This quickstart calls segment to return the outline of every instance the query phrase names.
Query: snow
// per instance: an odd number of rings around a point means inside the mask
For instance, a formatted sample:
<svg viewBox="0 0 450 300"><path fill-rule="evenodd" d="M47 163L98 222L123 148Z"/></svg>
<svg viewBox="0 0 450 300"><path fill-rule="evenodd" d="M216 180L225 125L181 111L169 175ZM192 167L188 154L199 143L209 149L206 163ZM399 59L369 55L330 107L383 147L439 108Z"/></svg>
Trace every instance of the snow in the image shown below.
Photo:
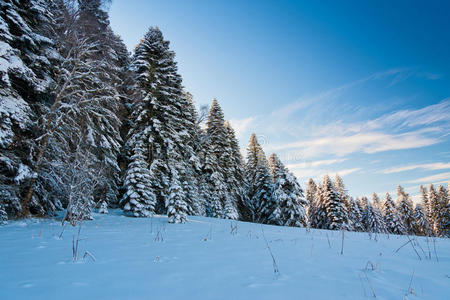
<svg viewBox="0 0 450 300"><path fill-rule="evenodd" d="M109 215L94 214L95 220L83 222L81 230L78 262L72 262L72 239L78 229L67 225L61 239L62 228L58 219L45 220L41 219L10 221L8 225L0 226L0 299L97 299L334 299L361 299L372 298L372 287L377 299L406 299L430 299L445 299L449 293L450 273L450 239L435 239L437 259L434 252L433 243L429 238L431 259L427 258L428 252L426 238L416 237L416 247L420 260L409 242L397 252L395 251L409 240L407 236L379 235L377 241L366 233L345 233L344 254L340 255L342 232L288 227L281 227L201 217L189 217L187 224L168 224L167 217L159 216L152 218L131 218L123 216L120 210L111 210ZM263 237L263 231L279 269L279 275L274 275L272 258ZM90 253L83 261L83 256L86 251Z"/></svg>
<svg viewBox="0 0 450 300"><path fill-rule="evenodd" d="M25 180L32 178L37 177L37 174L32 171L28 166L21 164L20 163L19 168L16 177L15 176L14 180L16 184L19 184Z"/></svg>
<svg viewBox="0 0 450 300"><path fill-rule="evenodd" d="M30 125L31 121L29 117L31 111L27 103L23 99L19 98L15 98L8 96L0 96L0 146L6 147L13 141L14 133L12 129L13 124L17 124L18 128L24 129Z"/></svg>

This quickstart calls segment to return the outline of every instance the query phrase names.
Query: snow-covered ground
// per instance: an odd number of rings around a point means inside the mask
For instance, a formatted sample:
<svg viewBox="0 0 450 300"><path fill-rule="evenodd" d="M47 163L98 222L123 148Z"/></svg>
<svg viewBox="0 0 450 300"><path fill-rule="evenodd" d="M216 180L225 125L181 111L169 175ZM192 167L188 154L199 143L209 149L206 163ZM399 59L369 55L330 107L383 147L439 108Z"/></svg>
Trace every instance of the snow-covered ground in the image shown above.
<svg viewBox="0 0 450 300"><path fill-rule="evenodd" d="M449 299L450 291L450 239L427 240L419 237L396 252L409 239L405 236L381 235L375 240L366 233L345 233L344 252L341 256L342 232L270 226L200 217L190 217L188 224L168 224L166 217L159 216L152 219L122 217L120 210L108 215L95 214L95 220L84 222L81 228L79 247L80 259L75 263L72 259L72 240L79 230L67 225L61 239L59 238L62 228L58 220L44 220L10 221L8 225L0 227L0 299L359 299L372 298L374 293L377 299ZM275 275L271 255L263 236L263 231L279 269L279 274ZM87 251L95 257L95 261L88 256L83 260L83 255Z"/></svg>

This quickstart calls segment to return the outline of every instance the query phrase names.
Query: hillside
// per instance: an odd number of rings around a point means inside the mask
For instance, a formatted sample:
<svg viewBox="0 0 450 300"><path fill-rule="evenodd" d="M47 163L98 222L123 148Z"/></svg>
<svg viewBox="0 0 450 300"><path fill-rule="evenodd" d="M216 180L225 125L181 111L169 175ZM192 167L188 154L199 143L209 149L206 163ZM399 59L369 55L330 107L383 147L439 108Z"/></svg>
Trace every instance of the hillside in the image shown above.
<svg viewBox="0 0 450 300"><path fill-rule="evenodd" d="M412 244L406 236L379 234L371 237L366 233L345 232L343 255L341 255L342 233L337 231L273 226L203 217L189 217L187 224L168 224L166 215L152 218L130 218L123 216L121 210L114 210L108 215L94 214L94 220L82 222L77 261L73 261L72 250L72 240L77 238L78 227L66 226L60 238L62 229L60 219L33 219L10 221L8 225L0 227L0 299L94 299L98 297L109 299L359 299L373 298L373 292L377 299L444 299L449 290L450 277L450 240L437 238L412 237ZM273 260L264 238L265 237L279 269L279 274L274 273Z"/></svg>

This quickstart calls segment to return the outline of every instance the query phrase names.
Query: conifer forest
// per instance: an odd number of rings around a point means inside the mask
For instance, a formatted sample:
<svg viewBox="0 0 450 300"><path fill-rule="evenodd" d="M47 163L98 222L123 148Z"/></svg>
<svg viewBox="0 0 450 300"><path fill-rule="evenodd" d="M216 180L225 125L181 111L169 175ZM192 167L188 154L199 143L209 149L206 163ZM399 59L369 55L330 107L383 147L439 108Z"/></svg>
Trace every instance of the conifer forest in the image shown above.
<svg viewBox="0 0 450 300"><path fill-rule="evenodd" d="M221 236L214 231L223 224L228 237L238 233L250 240L258 235L263 251L280 280L288 267L281 264L278 272L275 238L270 230L304 230L299 235L317 233L329 240L322 245L339 248L340 254L346 254L346 235L352 236L358 233L375 238L404 236L393 249L400 253L410 251L412 259L430 260L441 259L441 264L449 261L449 244L443 244L450 236L450 189L446 183L420 185L417 190L421 197L412 197L401 184L392 182L392 190L397 192L354 197L339 174L313 176L306 182L300 182L281 155L264 151L265 146L257 133L246 136L249 145L244 149L240 146L239 137L221 106L227 99L211 99L208 106L196 104L196 99L184 85L177 63L177 57L163 31L152 24L131 52L117 33L112 30L106 0L0 0L0 226L0 233L14 232L17 224L33 222L58 222L55 237L65 238L61 228L74 233L70 238L71 248L82 232L89 229L89 236L95 236L93 222L107 218L125 218L121 222L141 222L156 235L149 240L165 242L170 234L164 231L167 226L200 226L200 222L216 222L201 229L202 241L207 242ZM367 264L359 279L355 276L355 287L363 298L361 284L365 287L364 294L375 297L376 290L368 287L378 282L368 273L378 269L373 258ZM83 261L99 264L100 252L91 249L84 252ZM246 298L241 294L234 294L235 299L277 299L274 293L252 297L249 291ZM413 282L403 299L419 299L419 288ZM4 299L26 299L30 294L5 294ZM121 299L147 298L138 294L116 294ZM438 251L430 243L427 249L424 240L428 241L443 240ZM444 293L435 298L428 298L426 290L421 299L445 299ZM0 239L0 248L8 247L5 240ZM317 251L308 244L305 253ZM73 260L80 260L81 254L73 253ZM256 229L241 229L256 224ZM380 299L392 299L388 293ZM214 299L209 295L197 299ZM175 241L184 239L181 234ZM186 298L195 298L193 293Z"/></svg>

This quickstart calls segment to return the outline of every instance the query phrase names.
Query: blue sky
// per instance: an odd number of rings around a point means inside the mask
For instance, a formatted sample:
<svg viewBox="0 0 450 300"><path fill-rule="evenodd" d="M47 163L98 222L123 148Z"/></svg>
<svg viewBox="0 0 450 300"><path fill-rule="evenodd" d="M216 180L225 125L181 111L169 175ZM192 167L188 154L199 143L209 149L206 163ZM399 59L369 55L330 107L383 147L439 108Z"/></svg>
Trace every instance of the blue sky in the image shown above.
<svg viewBox="0 0 450 300"><path fill-rule="evenodd" d="M438 183L446 184L450 179L450 20L450 1L329 1L182 1L114 0L110 8L111 25L131 51L150 26L158 26L175 51L179 67L186 89L192 93L198 105L209 104L216 97L237 131L241 146L245 149L250 133L255 131L267 154L274 151L296 175L303 187L308 177L319 178L325 174L340 173L352 195L357 196L396 191L396 184L402 184L411 195L417 194L419 184Z"/></svg>

